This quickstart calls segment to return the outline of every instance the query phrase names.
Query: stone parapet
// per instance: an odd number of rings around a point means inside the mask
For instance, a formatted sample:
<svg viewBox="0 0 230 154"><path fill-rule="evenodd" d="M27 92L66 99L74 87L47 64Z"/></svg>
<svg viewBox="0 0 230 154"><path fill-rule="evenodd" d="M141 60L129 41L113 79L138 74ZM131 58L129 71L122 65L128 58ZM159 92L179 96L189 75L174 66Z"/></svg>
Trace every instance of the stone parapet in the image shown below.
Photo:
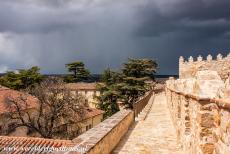
<svg viewBox="0 0 230 154"><path fill-rule="evenodd" d="M226 154L230 153L230 101L223 99L217 98L203 97L199 94L189 93L185 91L176 89L172 81L168 81L165 89L167 98L168 106L170 110L173 122L177 132L178 139L183 148L183 153L194 154L200 153L201 154L210 154L214 153L219 154Z"/></svg>
<svg viewBox="0 0 230 154"><path fill-rule="evenodd" d="M72 140L76 145L76 147L80 147L81 148L86 149L85 153L90 154L109 154L115 147L119 142L120 140L125 134L128 130L130 126L134 121L134 112L130 110L122 110L111 117L107 119L95 127L86 132L73 140Z"/></svg>
<svg viewBox="0 0 230 154"><path fill-rule="evenodd" d="M145 107L148 103L153 93L153 90L152 90L148 92L141 98L139 98L141 99L137 101L133 104L133 108L134 112L136 118Z"/></svg>

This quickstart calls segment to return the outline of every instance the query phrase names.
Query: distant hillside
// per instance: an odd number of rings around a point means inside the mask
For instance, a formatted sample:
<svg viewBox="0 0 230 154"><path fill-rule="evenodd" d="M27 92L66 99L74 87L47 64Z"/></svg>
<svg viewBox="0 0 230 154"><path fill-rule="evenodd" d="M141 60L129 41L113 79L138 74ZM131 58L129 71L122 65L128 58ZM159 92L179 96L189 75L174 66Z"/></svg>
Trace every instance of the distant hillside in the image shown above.
<svg viewBox="0 0 230 154"><path fill-rule="evenodd" d="M87 82L96 82L100 81L100 79L101 75L99 74L91 74L88 80L84 81ZM64 77L68 75L69 74L44 74L45 77Z"/></svg>
<svg viewBox="0 0 230 154"><path fill-rule="evenodd" d="M85 82L96 82L100 81L101 74L92 74L88 80ZM159 80L165 80L169 78L170 77L178 78L178 75L155 75L156 79ZM46 77L64 77L68 74L43 74L45 78ZM5 73L0 73L0 76L3 76L4 74Z"/></svg>

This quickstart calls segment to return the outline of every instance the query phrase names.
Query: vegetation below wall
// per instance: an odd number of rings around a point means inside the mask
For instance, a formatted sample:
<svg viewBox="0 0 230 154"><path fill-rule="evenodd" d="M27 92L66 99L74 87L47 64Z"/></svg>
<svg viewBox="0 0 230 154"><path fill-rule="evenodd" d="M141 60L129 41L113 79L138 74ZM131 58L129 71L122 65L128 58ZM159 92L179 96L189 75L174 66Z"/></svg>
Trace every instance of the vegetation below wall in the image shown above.
<svg viewBox="0 0 230 154"><path fill-rule="evenodd" d="M113 71L109 69L109 68L105 70L102 76L102 80L103 84L98 84L98 89L100 90L101 94L97 99L98 99L100 103L99 103L98 107L106 112L104 117L108 117L119 111L119 106L120 105L124 106L124 108L133 109L133 103L137 101L139 97L144 95L151 88L147 82L150 81L154 80L154 74L156 73L158 64L157 66L157 62L150 59L128 59L128 62L124 63L122 69L119 71ZM120 104L118 106L118 102L120 102Z"/></svg>

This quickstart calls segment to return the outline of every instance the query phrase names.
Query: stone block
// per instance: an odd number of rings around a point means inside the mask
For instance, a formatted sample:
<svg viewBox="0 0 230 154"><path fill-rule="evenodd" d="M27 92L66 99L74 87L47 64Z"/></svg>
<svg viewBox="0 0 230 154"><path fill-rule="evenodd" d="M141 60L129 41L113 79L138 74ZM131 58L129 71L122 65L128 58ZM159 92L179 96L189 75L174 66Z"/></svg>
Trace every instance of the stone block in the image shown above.
<svg viewBox="0 0 230 154"><path fill-rule="evenodd" d="M201 138L205 136L209 136L212 135L212 130L204 127L201 128L200 136Z"/></svg>
<svg viewBox="0 0 230 154"><path fill-rule="evenodd" d="M205 70L201 71L198 71L196 74L196 79L201 80L221 80L220 76L218 75L217 71Z"/></svg>
<svg viewBox="0 0 230 154"><path fill-rule="evenodd" d="M214 144L210 143L206 143L206 144L201 145L201 150L203 153L204 154L213 154L214 152L215 147Z"/></svg>
<svg viewBox="0 0 230 154"><path fill-rule="evenodd" d="M230 112L229 114L228 110L221 110L220 114L221 113L220 131L220 138L222 142L229 146L230 146Z"/></svg>
<svg viewBox="0 0 230 154"><path fill-rule="evenodd" d="M198 121L201 127L211 128L215 126L214 122L215 122L213 113L209 112L200 112L198 116Z"/></svg>
<svg viewBox="0 0 230 154"><path fill-rule="evenodd" d="M201 107L202 110L209 110L207 111L219 110L218 106L216 105L218 104L212 103L208 103L210 104L206 104Z"/></svg>
<svg viewBox="0 0 230 154"><path fill-rule="evenodd" d="M224 87L224 82L221 80L197 80L194 85L193 92L196 96L197 95L201 97L210 98L214 98L218 97L218 93L220 89Z"/></svg>
<svg viewBox="0 0 230 154"><path fill-rule="evenodd" d="M215 153L218 154L229 154L230 152L230 150L229 145L227 145L221 141L219 139L219 141L215 146Z"/></svg>

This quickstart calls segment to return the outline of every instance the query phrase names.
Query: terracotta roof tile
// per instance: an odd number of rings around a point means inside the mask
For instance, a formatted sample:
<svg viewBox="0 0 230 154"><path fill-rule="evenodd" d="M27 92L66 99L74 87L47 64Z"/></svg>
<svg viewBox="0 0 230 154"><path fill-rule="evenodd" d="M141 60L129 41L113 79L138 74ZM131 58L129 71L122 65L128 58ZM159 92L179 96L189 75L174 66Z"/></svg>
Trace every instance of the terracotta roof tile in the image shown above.
<svg viewBox="0 0 230 154"><path fill-rule="evenodd" d="M43 148L43 149L47 148L51 148L68 147L73 147L75 144L70 140L63 140L45 139L41 138L23 137L14 137L4 136L0 136L0 153L13 153L17 154L22 153L34 153L38 152L39 154L39 151L36 151L35 147L37 148ZM22 148L31 148L26 151L23 151ZM11 150L7 152L6 149L7 148L12 148ZM41 153L47 153L44 149ZM35 148L33 148L30 147L34 147Z"/></svg>
<svg viewBox="0 0 230 154"><path fill-rule="evenodd" d="M85 119L88 119L96 116L99 115L103 114L105 112L103 110L92 108L87 108L85 111Z"/></svg>
<svg viewBox="0 0 230 154"><path fill-rule="evenodd" d="M81 117L77 114L75 115L76 119L75 122L79 122L84 120L92 118L99 115L103 115L104 113L104 111L99 109L91 108L85 108L84 111L84 113L82 117Z"/></svg>
<svg viewBox="0 0 230 154"><path fill-rule="evenodd" d="M0 114L8 112L10 112L9 108L7 107L7 103L6 101L7 97L10 97L14 99L17 99L22 95L26 96L28 104L30 105L29 108L33 108L37 106L37 102L38 100L34 97L30 95L27 95L22 92L21 92L14 90L1 86L0 87Z"/></svg>

